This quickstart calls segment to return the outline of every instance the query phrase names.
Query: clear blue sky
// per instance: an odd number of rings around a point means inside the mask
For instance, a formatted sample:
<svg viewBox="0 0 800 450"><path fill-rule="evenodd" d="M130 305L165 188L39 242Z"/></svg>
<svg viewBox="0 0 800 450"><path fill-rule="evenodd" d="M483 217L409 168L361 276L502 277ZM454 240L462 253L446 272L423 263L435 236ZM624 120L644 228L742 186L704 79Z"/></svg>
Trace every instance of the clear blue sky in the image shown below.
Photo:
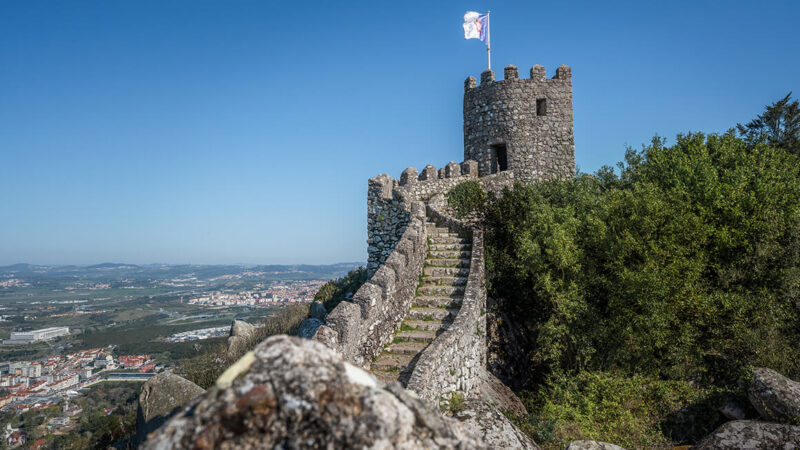
<svg viewBox="0 0 800 450"><path fill-rule="evenodd" d="M0 0L0 264L23 262L46 264L87 264L110 261L136 263L325 263L366 259L366 190L368 177L385 172L397 177L405 167L462 161L462 80L485 69L485 49L478 40L463 41L461 22L465 10L492 10L493 62L496 70L513 63L525 74L532 64L544 64L550 77L561 63L573 67L576 162L584 172L621 160L626 145L638 147L657 133L673 141L676 132L722 131L753 116L791 90L800 95L800 38L797 33L800 1L555 2L551 1L319 2L212 1L60 1Z"/></svg>

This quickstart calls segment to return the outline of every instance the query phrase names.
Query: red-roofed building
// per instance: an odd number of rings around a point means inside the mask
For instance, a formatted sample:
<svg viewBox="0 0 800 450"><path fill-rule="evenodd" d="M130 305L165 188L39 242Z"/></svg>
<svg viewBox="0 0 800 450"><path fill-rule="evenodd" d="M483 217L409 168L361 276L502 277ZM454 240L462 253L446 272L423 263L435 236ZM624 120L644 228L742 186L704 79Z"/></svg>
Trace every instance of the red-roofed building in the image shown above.
<svg viewBox="0 0 800 450"><path fill-rule="evenodd" d="M24 393L26 394L37 393L41 393L45 392L49 390L47 386L47 381L41 381L32 385L24 390L19 392L20 394Z"/></svg>
<svg viewBox="0 0 800 450"><path fill-rule="evenodd" d="M78 375L70 375L56 380L54 380L50 383L50 389L57 391L62 390L78 384L79 380Z"/></svg>
<svg viewBox="0 0 800 450"><path fill-rule="evenodd" d="M27 389L27 383L23 382L20 382L20 383L8 386L6 388L9 392L14 393L18 392L22 390Z"/></svg>
<svg viewBox="0 0 800 450"><path fill-rule="evenodd" d="M28 439L28 434L21 430L15 430L8 436L7 443L9 447L15 447L26 443Z"/></svg>
<svg viewBox="0 0 800 450"><path fill-rule="evenodd" d="M148 355L131 355L129 356L120 356L118 359L123 368L130 369L139 368L151 360Z"/></svg>

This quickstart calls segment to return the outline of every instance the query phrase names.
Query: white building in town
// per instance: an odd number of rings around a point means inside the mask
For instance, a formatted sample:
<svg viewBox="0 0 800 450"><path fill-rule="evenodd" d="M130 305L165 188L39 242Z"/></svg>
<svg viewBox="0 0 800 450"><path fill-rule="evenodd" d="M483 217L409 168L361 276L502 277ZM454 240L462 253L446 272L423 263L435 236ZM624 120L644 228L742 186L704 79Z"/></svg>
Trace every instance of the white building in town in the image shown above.
<svg viewBox="0 0 800 450"><path fill-rule="evenodd" d="M42 329L22 332L12 332L10 337L11 338L3 341L3 345L11 345L30 344L36 342L45 341L69 334L69 327L51 327Z"/></svg>

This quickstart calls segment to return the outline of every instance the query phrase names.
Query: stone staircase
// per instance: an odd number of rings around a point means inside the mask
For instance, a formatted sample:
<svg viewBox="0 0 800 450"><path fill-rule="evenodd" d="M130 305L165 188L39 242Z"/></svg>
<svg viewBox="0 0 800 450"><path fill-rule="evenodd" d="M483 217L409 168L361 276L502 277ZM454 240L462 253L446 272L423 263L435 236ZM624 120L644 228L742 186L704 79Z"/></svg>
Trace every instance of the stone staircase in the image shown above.
<svg viewBox="0 0 800 450"><path fill-rule="evenodd" d="M422 351L452 323L461 305L470 269L471 241L429 221L426 225L428 240L428 246L424 267L412 306L400 327L395 333L393 341L371 364L371 371L377 378L386 383L398 381L405 386Z"/></svg>

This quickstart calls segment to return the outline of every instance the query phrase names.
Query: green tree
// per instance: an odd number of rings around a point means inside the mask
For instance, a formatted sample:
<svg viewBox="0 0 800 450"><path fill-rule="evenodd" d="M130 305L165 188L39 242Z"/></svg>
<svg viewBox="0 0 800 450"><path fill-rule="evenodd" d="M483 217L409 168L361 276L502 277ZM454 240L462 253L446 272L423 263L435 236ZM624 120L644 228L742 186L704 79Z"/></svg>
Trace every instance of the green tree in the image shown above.
<svg viewBox="0 0 800 450"><path fill-rule="evenodd" d="M446 195L448 202L454 210L457 218L462 218L477 210L482 210L487 200L487 197L479 182L473 180L460 183L448 192Z"/></svg>
<svg viewBox="0 0 800 450"><path fill-rule="evenodd" d="M765 107L765 112L761 114L745 125L738 124L737 128L741 136L751 143L765 142L773 146L781 148L800 156L800 108L797 100L792 101L791 92L782 99Z"/></svg>
<svg viewBox="0 0 800 450"><path fill-rule="evenodd" d="M505 350L520 351L531 367L527 371L526 387L535 393L528 428L554 429L546 434L561 443L568 439L630 436L629 446L654 446L669 443L672 431L688 428L667 423L683 416L677 411L690 407L705 411L682 439L693 440L719 424L715 409L721 396L743 396L742 382L749 366L768 366L792 378L800 378L800 249L800 157L763 142L752 143L736 137L732 131L722 135L688 134L669 147L660 137L640 151L629 150L617 173L609 168L570 180L555 180L510 188L485 208L488 292L523 337ZM647 394L624 379L639 376L659 397L637 405L635 416L627 413L636 398Z"/></svg>

